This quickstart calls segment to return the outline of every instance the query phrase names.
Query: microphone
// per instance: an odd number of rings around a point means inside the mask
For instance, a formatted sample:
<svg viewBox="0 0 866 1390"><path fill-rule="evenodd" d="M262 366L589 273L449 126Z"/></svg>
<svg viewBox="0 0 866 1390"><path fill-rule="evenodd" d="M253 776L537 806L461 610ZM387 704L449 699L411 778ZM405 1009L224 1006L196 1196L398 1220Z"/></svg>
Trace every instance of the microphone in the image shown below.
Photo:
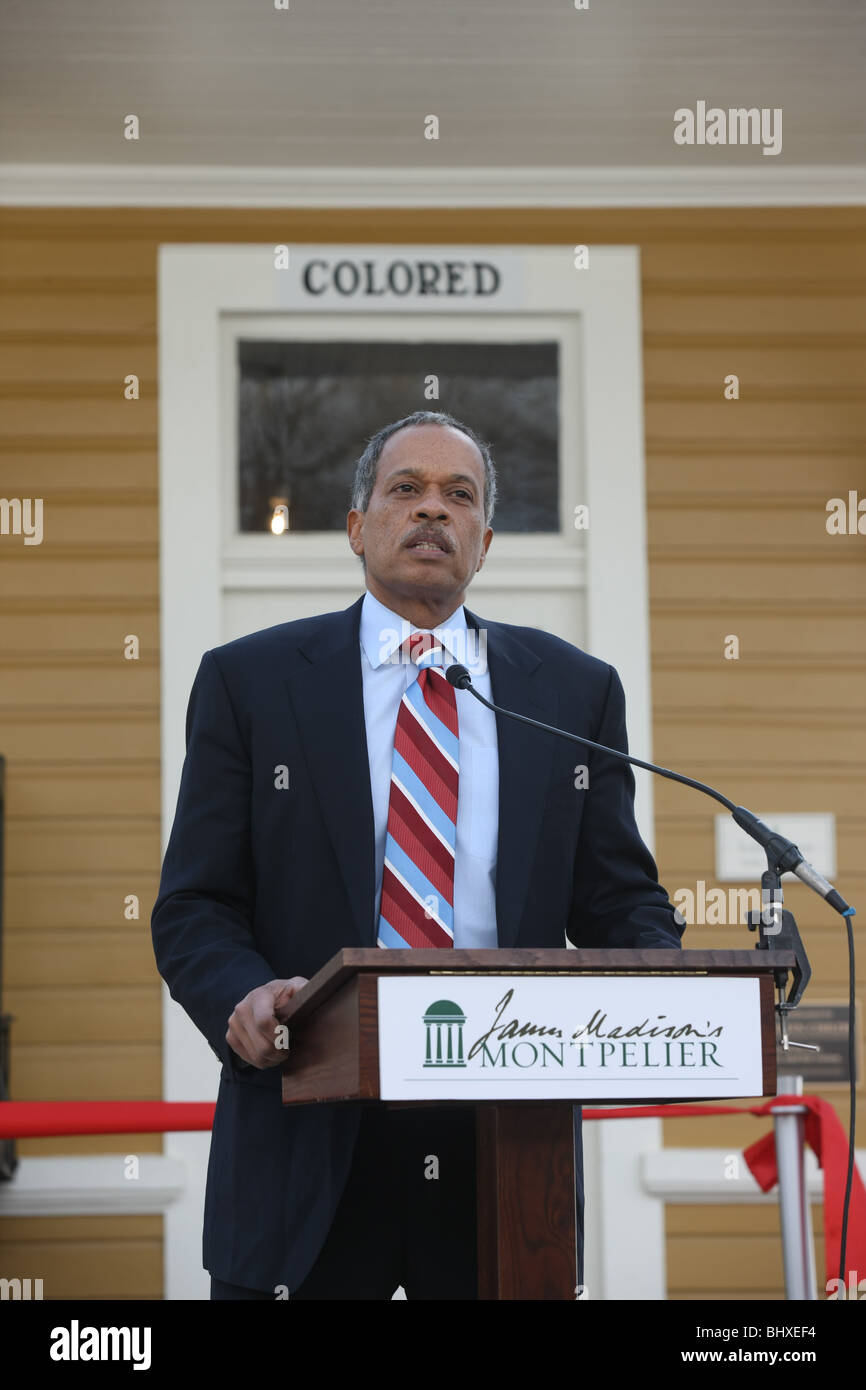
<svg viewBox="0 0 866 1390"><path fill-rule="evenodd" d="M725 806L740 827L763 847L778 873L792 872L805 884L822 897L841 915L850 917L856 914L829 881L808 863L794 843L773 830L746 808L736 805L721 793L708 785L679 773L503 708L486 700L473 686L470 673L464 665L452 664L444 673L449 683L457 689L466 690L491 711L587 747L595 749L638 767L703 792Z"/></svg>

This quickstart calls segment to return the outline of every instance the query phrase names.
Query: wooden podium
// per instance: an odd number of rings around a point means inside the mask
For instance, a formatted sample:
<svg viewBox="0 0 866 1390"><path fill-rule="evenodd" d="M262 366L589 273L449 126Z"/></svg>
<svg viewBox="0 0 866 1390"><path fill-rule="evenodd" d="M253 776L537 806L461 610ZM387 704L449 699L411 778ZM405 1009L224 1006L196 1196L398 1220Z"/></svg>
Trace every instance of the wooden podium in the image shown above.
<svg viewBox="0 0 866 1390"><path fill-rule="evenodd" d="M776 1094L774 980L794 964L794 954L751 950L388 950L342 949L291 1001L282 1014L289 1031L288 1057L282 1073L282 1103L474 1104L476 1108L479 1288L480 1299L574 1300L577 1292L574 1106L583 1103L658 1102ZM564 1000L575 1032L517 1021L506 1044L498 1032L480 1047L464 1034L461 1006L441 996L475 991L501 1002L520 991L531 992L536 1015L552 1018ZM717 1056L719 1040L709 1027L726 998L728 1046L748 1055L737 1079ZM401 995L418 997L426 1011L417 1021L417 1048L411 1024L404 1048L397 1013ZM623 1060L609 1095L598 1094L608 1082L574 1069L585 1064L587 1047L596 1073L612 1063L617 1050ZM582 1002L596 990L634 1021L629 1031L612 1023L611 1003L603 1014ZM701 1025L663 1026L678 992ZM392 1077L383 1089L379 1031L384 1029L386 996ZM688 1062L673 1071L685 1057L704 1057L704 1074L690 1078ZM401 1078L402 1058L414 1050L420 1060L406 1066L416 1077ZM514 1007L493 1015L506 1033ZM635 1061L642 1046L650 1073ZM508 1072L507 1045L517 1065Z"/></svg>

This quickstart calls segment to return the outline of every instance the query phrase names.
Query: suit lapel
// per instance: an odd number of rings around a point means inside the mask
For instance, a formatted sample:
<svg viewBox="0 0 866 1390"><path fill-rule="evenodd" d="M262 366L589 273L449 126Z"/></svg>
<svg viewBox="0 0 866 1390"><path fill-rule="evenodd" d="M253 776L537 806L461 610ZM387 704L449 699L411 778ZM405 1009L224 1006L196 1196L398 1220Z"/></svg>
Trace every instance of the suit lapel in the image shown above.
<svg viewBox="0 0 866 1390"><path fill-rule="evenodd" d="M496 878L496 908L498 943L502 949L515 945L524 908L539 837L555 742L554 737L496 714L499 774L499 823ZM487 630L487 653L494 703L543 722L555 724L558 705L556 689L544 684L542 661L504 626L478 618L467 610L467 621L474 627Z"/></svg>
<svg viewBox="0 0 866 1390"><path fill-rule="evenodd" d="M374 899L374 826L364 712L359 637L362 598L319 628L300 645L292 679L287 684L288 696L294 709L311 778L345 884L359 941L366 946L375 946Z"/></svg>

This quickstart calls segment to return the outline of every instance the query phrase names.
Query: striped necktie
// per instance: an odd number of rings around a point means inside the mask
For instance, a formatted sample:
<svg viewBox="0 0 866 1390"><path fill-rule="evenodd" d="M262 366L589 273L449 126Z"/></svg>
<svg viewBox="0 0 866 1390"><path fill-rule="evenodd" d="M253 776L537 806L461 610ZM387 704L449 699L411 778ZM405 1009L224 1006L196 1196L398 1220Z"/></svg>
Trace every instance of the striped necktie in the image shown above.
<svg viewBox="0 0 866 1390"><path fill-rule="evenodd" d="M455 690L442 673L443 648L433 634L413 632L400 648L419 668L419 677L406 688L398 711L393 756L378 935L379 947L453 947L454 868L459 772L459 737Z"/></svg>

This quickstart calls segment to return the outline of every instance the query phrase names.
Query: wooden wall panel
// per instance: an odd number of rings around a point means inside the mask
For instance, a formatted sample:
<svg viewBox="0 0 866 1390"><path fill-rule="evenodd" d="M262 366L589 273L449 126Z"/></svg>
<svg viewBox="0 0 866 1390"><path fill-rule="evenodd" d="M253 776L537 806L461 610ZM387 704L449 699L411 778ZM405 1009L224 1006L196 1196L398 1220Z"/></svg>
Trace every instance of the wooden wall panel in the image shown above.
<svg viewBox="0 0 866 1390"><path fill-rule="evenodd" d="M43 496L51 545L41 550L0 538L0 749L9 759L9 846L6 887L6 1006L15 1014L13 1080L19 1098L156 1097L161 1093L159 987L150 952L148 919L160 872L159 793L156 267L160 242L347 241L638 244L642 252L654 753L759 810L832 810L838 816L839 884L863 909L866 628L865 538L826 536L825 500L854 488L866 495L864 371L866 360L866 214L863 209L702 209L583 211L30 209L0 209L0 496ZM0 1273L36 1259L53 1288L91 1297L160 1295L158 1218L0 1221ZM668 1256L671 1298L779 1297L781 1274L774 1211L746 1207L669 1207ZM713 883L712 804L661 783L656 789L657 859L669 889ZM814 998L845 996L843 926L802 888L788 894L813 953ZM666 1123L667 1143L735 1148L755 1138L761 1122L731 1117ZM153 1152L159 1136L29 1141L22 1152ZM744 944L736 928L694 927L686 944ZM140 635L143 659L133 667L118 658L125 633ZM141 379L141 401L122 401L122 379L133 370ZM722 661L722 638L733 631L741 638L740 662ZM121 903L129 892L140 894L141 918L126 922ZM740 401L723 400L723 377L740 377Z"/></svg>
<svg viewBox="0 0 866 1390"><path fill-rule="evenodd" d="M123 1300L160 1299L162 1295L161 1217L141 1216L137 1217L41 1218L0 1218L0 1259L5 1277L42 1278L44 1300ZM16 1271L16 1275L6 1274L6 1269Z"/></svg>

